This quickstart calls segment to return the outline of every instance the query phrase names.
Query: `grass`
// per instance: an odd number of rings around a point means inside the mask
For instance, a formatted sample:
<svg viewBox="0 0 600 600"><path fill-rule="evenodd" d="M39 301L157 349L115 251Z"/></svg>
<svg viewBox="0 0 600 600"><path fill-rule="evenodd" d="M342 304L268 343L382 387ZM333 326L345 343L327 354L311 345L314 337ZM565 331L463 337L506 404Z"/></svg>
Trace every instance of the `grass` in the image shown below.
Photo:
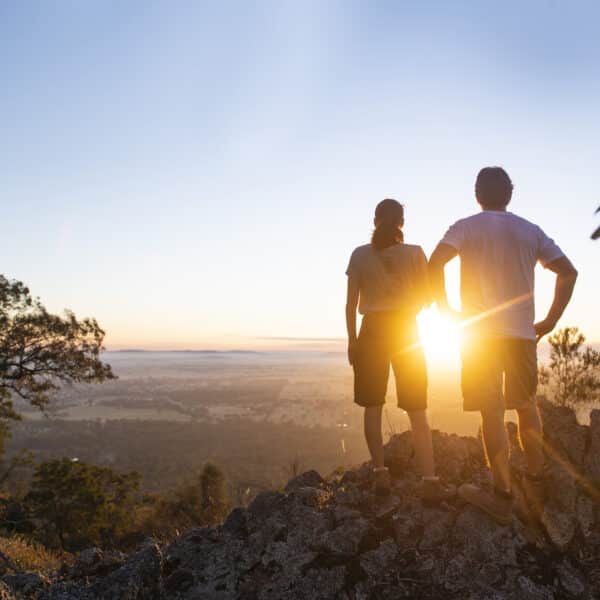
<svg viewBox="0 0 600 600"><path fill-rule="evenodd" d="M28 540L22 536L16 535L9 537L0 537L0 551L10 559L19 570L29 572L36 572L40 574L47 575L59 569L64 559L56 553L52 552L35 542ZM11 572L4 563L4 561L0 561L2 571L7 572Z"/></svg>

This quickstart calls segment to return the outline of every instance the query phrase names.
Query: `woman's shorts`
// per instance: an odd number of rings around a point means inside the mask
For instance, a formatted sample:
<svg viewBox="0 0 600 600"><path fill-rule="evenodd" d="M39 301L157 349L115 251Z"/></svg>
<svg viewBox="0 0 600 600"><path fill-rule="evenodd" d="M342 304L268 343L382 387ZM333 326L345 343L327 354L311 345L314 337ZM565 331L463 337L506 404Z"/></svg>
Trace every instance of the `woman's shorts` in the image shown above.
<svg viewBox="0 0 600 600"><path fill-rule="evenodd" d="M366 314L362 320L353 367L354 371L354 401L359 405L365 407L383 405L385 401L390 365L393 369L396 385L398 407L407 411L423 410L427 408L427 372L424 354L420 343L416 320L396 313L381 312Z"/></svg>

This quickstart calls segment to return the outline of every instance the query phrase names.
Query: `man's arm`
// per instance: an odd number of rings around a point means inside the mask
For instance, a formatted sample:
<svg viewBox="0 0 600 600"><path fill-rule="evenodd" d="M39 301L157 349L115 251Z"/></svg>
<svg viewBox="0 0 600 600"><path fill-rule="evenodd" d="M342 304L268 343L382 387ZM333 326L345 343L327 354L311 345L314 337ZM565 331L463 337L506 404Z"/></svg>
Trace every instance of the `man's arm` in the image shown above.
<svg viewBox="0 0 600 600"><path fill-rule="evenodd" d="M545 265L545 267L556 274L556 281L553 301L549 311L545 319L539 322L534 325L536 336L538 340L548 333L552 331L566 308L571 298L578 274L578 272L567 257L563 256Z"/></svg>
<svg viewBox="0 0 600 600"><path fill-rule="evenodd" d="M439 243L432 255L429 261L429 280L434 299L437 303L439 310L444 313L451 313L452 311L449 305L446 291L444 266L458 254L457 250L451 245L444 243Z"/></svg>
<svg viewBox="0 0 600 600"><path fill-rule="evenodd" d="M348 338L348 359L350 364L353 365L357 340L356 323L356 315L359 296L359 286L356 277L349 275L348 277L347 296L345 313L346 315L346 323Z"/></svg>

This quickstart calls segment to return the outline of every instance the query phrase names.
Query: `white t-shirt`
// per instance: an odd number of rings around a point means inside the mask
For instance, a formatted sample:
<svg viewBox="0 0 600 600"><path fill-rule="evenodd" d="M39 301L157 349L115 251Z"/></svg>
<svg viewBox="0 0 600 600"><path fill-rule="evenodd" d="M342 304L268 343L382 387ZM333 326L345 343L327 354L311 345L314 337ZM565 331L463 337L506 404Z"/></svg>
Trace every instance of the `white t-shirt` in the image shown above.
<svg viewBox="0 0 600 600"><path fill-rule="evenodd" d="M458 221L450 227L441 241L457 249L461 262L461 297L463 314L467 317L482 317L479 322L485 332L494 335L530 339L535 339L534 324L534 269L538 260L543 266L564 255L560 248L536 225L509 212L485 210L477 214Z"/></svg>
<svg viewBox="0 0 600 600"><path fill-rule="evenodd" d="M381 250L376 250L369 244L357 247L352 253L346 273L350 277L356 278L359 285L359 312L363 314L384 311L404 311L409 316L415 316L424 306L432 301L428 280L427 260L421 246L398 243Z"/></svg>

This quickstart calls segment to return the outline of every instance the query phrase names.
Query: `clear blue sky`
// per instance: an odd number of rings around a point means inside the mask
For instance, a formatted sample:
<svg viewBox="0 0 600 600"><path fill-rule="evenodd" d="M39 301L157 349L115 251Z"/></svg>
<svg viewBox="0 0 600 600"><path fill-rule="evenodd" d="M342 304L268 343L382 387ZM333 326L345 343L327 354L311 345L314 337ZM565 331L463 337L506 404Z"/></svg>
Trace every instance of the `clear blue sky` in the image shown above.
<svg viewBox="0 0 600 600"><path fill-rule="evenodd" d="M0 3L0 120L1 273L26 281L53 311L69 306L79 315L95 315L108 332L108 346L190 347L239 345L244 338L279 336L335 337L343 335L344 272L350 251L369 237L374 204L384 197L395 197L407 205L406 238L430 252L451 222L477 210L471 189L480 166L502 164L516 183L512 210L540 224L562 247L581 271L576 296L561 324L578 324L592 340L600 340L598 272L600 245L589 241L599 203L600 107L600 5L596 2L187 2L13 2ZM540 270L538 308L544 313L550 301L552 279Z"/></svg>

